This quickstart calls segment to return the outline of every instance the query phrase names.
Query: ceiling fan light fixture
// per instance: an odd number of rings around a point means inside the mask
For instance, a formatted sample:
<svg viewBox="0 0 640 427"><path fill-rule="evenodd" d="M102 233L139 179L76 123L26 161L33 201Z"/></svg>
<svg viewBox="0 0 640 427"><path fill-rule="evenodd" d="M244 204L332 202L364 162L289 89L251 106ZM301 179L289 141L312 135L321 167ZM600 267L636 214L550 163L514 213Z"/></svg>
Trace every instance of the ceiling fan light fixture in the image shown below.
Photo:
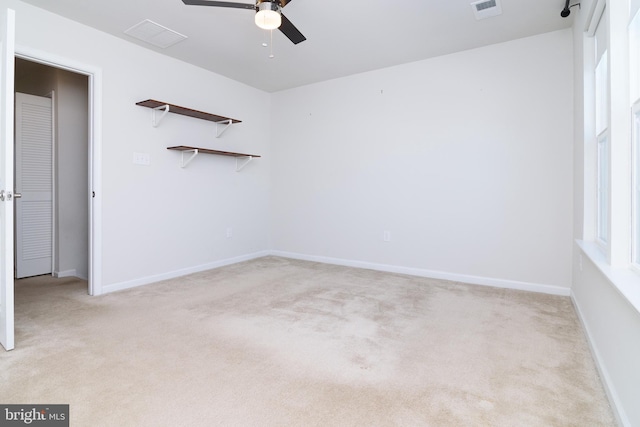
<svg viewBox="0 0 640 427"><path fill-rule="evenodd" d="M281 15L279 10L279 6L275 3L266 1L258 4L258 11L255 16L255 22L257 26L263 29L267 30L271 30L279 28L281 24Z"/></svg>

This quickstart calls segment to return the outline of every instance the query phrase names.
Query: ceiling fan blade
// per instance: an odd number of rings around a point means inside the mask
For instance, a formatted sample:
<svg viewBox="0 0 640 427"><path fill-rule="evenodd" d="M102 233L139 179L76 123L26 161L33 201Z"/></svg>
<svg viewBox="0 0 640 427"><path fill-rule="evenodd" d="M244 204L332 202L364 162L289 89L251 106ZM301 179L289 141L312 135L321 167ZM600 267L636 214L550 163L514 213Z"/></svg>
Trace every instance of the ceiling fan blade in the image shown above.
<svg viewBox="0 0 640 427"><path fill-rule="evenodd" d="M281 15L282 21L279 30L286 36L295 44L297 44L306 40L306 38L282 13Z"/></svg>
<svg viewBox="0 0 640 427"><path fill-rule="evenodd" d="M278 2L281 8L283 8L292 0L278 0Z"/></svg>
<svg viewBox="0 0 640 427"><path fill-rule="evenodd" d="M182 0L185 5L208 6L220 7L235 8L255 10L256 8L255 4L242 3L230 2L217 1L203 0Z"/></svg>

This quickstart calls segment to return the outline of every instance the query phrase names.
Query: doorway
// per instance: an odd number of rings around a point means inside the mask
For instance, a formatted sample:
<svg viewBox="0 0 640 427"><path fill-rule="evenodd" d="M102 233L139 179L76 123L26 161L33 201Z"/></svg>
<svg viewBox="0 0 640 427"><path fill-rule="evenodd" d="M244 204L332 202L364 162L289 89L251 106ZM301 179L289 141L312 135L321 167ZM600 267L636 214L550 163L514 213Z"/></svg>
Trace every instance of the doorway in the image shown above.
<svg viewBox="0 0 640 427"><path fill-rule="evenodd" d="M89 165L90 154L89 113L89 76L68 70L16 57L15 62L15 92L51 98L54 115L52 121L52 159L50 181L52 193L52 201L49 218L42 218L41 222L50 222L50 243L51 263L49 271L40 273L49 274L55 277L65 277L72 276L89 280L90 238L89 196L90 192ZM16 228L16 249L21 248L21 230ZM16 225L21 223L21 212L16 211ZM38 238L30 227L31 239ZM23 253L16 253L16 261L23 257ZM46 242L46 229L42 234L42 241ZM20 181L17 175L16 183Z"/></svg>

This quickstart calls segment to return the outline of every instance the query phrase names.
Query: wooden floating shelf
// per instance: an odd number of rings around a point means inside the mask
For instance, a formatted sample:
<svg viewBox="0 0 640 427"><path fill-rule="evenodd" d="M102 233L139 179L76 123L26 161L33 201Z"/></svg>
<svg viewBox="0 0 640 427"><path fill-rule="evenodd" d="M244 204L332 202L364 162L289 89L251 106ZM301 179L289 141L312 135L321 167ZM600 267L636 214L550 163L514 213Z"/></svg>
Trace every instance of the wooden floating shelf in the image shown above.
<svg viewBox="0 0 640 427"><path fill-rule="evenodd" d="M254 158L261 157L260 155L248 154L234 152L230 152L210 149L186 146L175 146L166 148L170 150L187 151L193 151L197 150L200 153L212 154L217 155L236 157L252 157Z"/></svg>
<svg viewBox="0 0 640 427"><path fill-rule="evenodd" d="M236 158L236 172L239 172L243 168L254 158L262 157L259 155L241 153L216 150L196 147L186 146L175 146L166 148L169 150L174 150L181 151L182 153L181 167L186 167L188 163L196 157L200 153L218 155L232 157ZM187 159L184 158L184 152L190 152L193 154ZM239 163L240 158L246 159L243 163Z"/></svg>
<svg viewBox="0 0 640 427"><path fill-rule="evenodd" d="M204 112L172 104L151 99L146 100L135 103L137 105L154 109L159 109L168 106L171 113L187 116L214 122L221 122L240 123L242 122L239 120Z"/></svg>

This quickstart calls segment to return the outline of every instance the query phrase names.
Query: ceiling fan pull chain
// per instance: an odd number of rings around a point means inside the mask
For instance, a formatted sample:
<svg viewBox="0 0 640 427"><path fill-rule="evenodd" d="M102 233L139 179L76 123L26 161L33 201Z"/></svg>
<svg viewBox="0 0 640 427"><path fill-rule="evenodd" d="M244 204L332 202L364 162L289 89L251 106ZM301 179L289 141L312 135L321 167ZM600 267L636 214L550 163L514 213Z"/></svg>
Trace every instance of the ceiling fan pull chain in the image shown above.
<svg viewBox="0 0 640 427"><path fill-rule="evenodd" d="M270 32L270 53L269 58L272 59L274 58L273 49L273 30L269 30Z"/></svg>

